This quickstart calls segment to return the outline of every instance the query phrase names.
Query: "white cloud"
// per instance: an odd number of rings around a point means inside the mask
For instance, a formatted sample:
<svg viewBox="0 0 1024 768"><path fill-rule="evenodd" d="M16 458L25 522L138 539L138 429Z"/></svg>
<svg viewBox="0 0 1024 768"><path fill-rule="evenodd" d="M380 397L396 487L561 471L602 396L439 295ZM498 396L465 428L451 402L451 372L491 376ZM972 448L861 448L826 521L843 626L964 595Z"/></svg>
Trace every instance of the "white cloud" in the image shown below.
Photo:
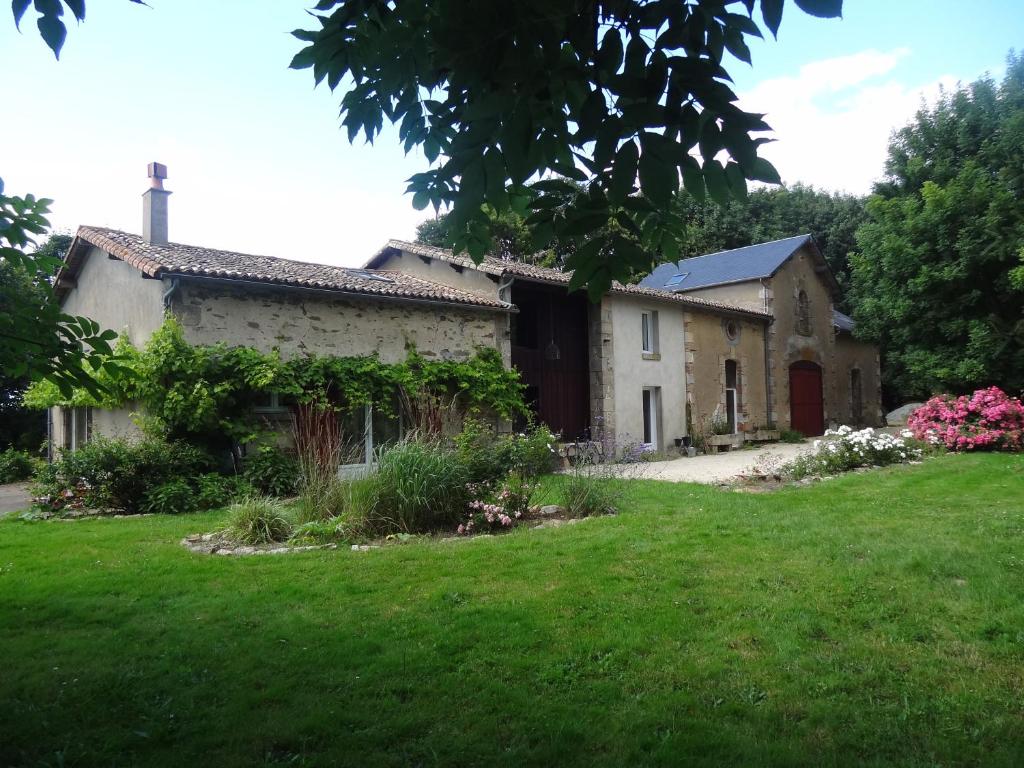
<svg viewBox="0 0 1024 768"><path fill-rule="evenodd" d="M761 154L775 165L786 183L803 182L831 190L865 194L882 174L890 133L908 122L924 100L933 102L941 86L948 88L956 84L955 77L945 76L923 86L909 87L893 76L893 71L911 51L901 48L887 52L871 50L811 63L801 67L797 75L766 80L740 95L740 105L746 110L766 113L766 119L773 129L776 141L762 147Z"/></svg>

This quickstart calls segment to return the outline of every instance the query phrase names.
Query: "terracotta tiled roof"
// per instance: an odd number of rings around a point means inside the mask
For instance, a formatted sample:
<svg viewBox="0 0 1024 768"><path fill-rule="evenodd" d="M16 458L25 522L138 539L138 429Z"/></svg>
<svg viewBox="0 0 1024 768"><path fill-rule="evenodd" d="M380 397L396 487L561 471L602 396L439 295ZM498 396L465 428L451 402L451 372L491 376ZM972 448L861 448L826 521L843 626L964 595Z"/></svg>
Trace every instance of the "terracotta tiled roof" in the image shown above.
<svg viewBox="0 0 1024 768"><path fill-rule="evenodd" d="M492 296L481 295L402 273L343 267L226 251L175 243L157 245L148 243L140 236L107 228L81 226L61 272L74 276L87 250L81 242L97 247L128 263L147 276L181 275L262 283L299 288L324 290L400 299L461 304L499 309L511 309L510 305Z"/></svg>
<svg viewBox="0 0 1024 768"><path fill-rule="evenodd" d="M366 263L368 267L381 263L388 252L398 250L429 258L433 258L496 276L509 275L535 281L556 284L569 284L572 272L486 256L478 266L468 255L455 254L448 249L393 239ZM657 300L670 302L698 310L751 316L759 318L771 318L770 313L693 296L687 296L664 290L616 282L612 284L611 293L642 296Z"/></svg>

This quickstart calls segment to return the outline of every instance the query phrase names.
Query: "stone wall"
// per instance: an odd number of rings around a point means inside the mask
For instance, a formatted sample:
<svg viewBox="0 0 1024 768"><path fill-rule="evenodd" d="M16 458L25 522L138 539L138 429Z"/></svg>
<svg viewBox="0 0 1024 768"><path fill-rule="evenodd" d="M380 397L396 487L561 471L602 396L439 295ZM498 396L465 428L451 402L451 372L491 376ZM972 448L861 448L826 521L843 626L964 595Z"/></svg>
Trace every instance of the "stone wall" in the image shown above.
<svg viewBox="0 0 1024 768"><path fill-rule="evenodd" d="M248 346L267 353L276 348L286 358L309 354L347 356L378 354L383 362L396 362L405 359L407 347L412 344L426 358L466 359L480 346L500 348L509 359L506 312L372 298L334 296L328 293L256 287L239 288L229 284L184 280L173 297L172 310L182 324L187 341L194 344L225 342L229 345Z"/></svg>
<svg viewBox="0 0 1024 768"><path fill-rule="evenodd" d="M737 430L743 432L768 423L765 366L765 323L718 314L691 310L685 313L686 367L687 399L690 408L693 428L700 430L702 422L707 429L717 408L722 415L726 414L726 360L734 360L737 364ZM733 339L728 333L734 330Z"/></svg>
<svg viewBox="0 0 1024 768"><path fill-rule="evenodd" d="M875 345L855 339L849 333L838 333L836 337L834 368L837 372L836 385L836 422L853 426L881 426L885 420L882 404L880 359L878 349ZM861 401L860 418L857 418L852 381L852 371L857 371L860 378Z"/></svg>
<svg viewBox="0 0 1024 768"><path fill-rule="evenodd" d="M601 441L606 455L611 455L615 448L616 425L614 377L615 350L612 320L612 302L610 296L604 296L599 303L590 303L588 311L589 361L590 365L591 429L593 439Z"/></svg>

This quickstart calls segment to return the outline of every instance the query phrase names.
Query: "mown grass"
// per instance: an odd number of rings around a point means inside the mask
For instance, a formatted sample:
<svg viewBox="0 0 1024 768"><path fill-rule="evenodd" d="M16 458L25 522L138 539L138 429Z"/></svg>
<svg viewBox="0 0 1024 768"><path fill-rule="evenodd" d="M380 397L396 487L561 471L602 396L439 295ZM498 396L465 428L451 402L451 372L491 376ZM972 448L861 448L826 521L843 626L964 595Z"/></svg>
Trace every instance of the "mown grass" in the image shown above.
<svg viewBox="0 0 1024 768"><path fill-rule="evenodd" d="M0 765L867 765L872 766L1021 765L1024 756L1024 457L950 456L759 496L638 480L627 513L571 526L472 541L420 542L369 552L329 551L254 559L191 555L176 543L184 534L222 526L224 513L65 523L0 522L0 704Z"/></svg>

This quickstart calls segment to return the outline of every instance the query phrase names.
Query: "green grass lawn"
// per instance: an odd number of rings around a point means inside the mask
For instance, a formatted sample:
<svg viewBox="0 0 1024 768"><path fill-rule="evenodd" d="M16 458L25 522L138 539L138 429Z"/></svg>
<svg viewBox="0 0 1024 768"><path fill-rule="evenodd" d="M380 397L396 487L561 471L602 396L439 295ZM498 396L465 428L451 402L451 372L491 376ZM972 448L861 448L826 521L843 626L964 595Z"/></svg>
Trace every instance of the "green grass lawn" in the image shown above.
<svg viewBox="0 0 1024 768"><path fill-rule="evenodd" d="M875 471L770 494L737 494L704 487L637 481L625 513L576 525L472 541L418 542L369 552L327 551L254 559L192 555L177 544L183 534L217 528L224 514L59 523L0 521L0 765L709 765L1011 766L1024 764L1024 456L945 456L918 466Z"/></svg>

